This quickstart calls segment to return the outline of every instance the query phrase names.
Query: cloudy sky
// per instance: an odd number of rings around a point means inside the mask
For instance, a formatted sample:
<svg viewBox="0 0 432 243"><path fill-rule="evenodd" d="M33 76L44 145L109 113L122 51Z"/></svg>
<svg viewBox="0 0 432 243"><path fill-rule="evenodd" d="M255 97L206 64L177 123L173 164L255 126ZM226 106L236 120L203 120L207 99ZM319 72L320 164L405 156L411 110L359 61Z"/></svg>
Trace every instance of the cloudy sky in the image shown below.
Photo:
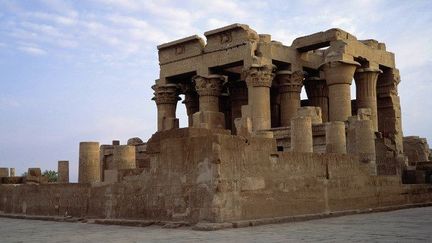
<svg viewBox="0 0 432 243"><path fill-rule="evenodd" d="M80 141L98 141L109 144L113 139L119 139L124 144L129 137L139 136L146 141L156 129L156 111L150 87L158 77L157 45L169 41L195 34L202 36L205 31L233 23L244 23L261 33L271 34L273 39L289 45L294 38L335 27L341 28L362 39L376 39L387 44L387 49L395 53L398 67L401 72L402 82L399 87L402 103L404 135L420 135L432 140L432 114L429 110L432 105L431 93L432 89L432 1L425 0L397 1L364 0L344 1L335 0L275 1L192 0L188 1L162 0L100 0L78 1L43 0L0 0L0 167L15 167L19 175L29 167L40 167L44 169L56 169L58 160L71 160L71 178L76 181L77 175L78 145ZM187 123L184 109L179 109L178 114L183 125Z"/></svg>

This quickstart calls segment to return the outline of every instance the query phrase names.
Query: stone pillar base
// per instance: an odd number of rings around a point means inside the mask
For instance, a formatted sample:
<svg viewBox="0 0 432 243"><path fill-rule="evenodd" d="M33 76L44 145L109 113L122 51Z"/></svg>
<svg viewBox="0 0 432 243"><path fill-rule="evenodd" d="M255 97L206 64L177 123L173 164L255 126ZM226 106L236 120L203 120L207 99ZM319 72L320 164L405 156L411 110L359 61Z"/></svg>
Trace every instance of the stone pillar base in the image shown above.
<svg viewBox="0 0 432 243"><path fill-rule="evenodd" d="M224 113L220 112L208 111L201 111L194 114L193 115L193 127L198 128L204 128L211 129L215 128L220 129L225 129L225 117Z"/></svg>

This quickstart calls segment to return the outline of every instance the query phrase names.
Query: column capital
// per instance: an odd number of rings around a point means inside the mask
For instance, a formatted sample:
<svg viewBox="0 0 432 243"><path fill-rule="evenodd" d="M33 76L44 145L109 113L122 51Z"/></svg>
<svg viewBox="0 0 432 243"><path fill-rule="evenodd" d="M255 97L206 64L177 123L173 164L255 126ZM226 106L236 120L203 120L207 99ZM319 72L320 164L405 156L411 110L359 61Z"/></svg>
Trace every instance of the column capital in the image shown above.
<svg viewBox="0 0 432 243"><path fill-rule="evenodd" d="M304 79L304 75L302 71L293 71L295 72L285 70L284 71L280 71L276 73L276 80L279 87L279 92L282 93L292 92L296 92L300 93L303 85Z"/></svg>
<svg viewBox="0 0 432 243"><path fill-rule="evenodd" d="M382 73L382 70L381 70L377 68L358 68L355 73L378 73L378 74Z"/></svg>
<svg viewBox="0 0 432 243"><path fill-rule="evenodd" d="M274 71L274 65L252 65L249 69L245 70L244 71L246 78L246 82L248 86L259 87L266 87L270 88L271 87L274 76L273 69Z"/></svg>
<svg viewBox="0 0 432 243"><path fill-rule="evenodd" d="M324 71L327 84L329 86L337 84L346 84L351 85L353 76L356 69L356 68L360 66L361 65L357 62L353 61L339 60L341 61L332 61L322 64L320 68Z"/></svg>
<svg viewBox="0 0 432 243"><path fill-rule="evenodd" d="M210 75L206 77L198 75L193 77L193 81L195 82L195 88L199 96L220 96L222 89L222 85L225 80L225 77L221 75Z"/></svg>
<svg viewBox="0 0 432 243"><path fill-rule="evenodd" d="M154 93L155 97L151 98L156 102L157 105L162 104L176 104L180 98L178 95L178 86L175 84L167 84L165 85L153 85L152 88L155 92Z"/></svg>

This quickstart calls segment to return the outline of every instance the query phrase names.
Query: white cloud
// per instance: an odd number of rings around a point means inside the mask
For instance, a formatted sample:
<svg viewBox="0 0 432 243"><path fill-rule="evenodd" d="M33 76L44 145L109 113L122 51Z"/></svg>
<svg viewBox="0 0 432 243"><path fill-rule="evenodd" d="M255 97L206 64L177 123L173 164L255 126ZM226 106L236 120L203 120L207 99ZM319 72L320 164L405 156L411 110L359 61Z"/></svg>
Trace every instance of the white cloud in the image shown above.
<svg viewBox="0 0 432 243"><path fill-rule="evenodd" d="M25 53L36 56L42 56L47 54L48 53L44 50L37 47L29 46L20 46L22 47L18 47L18 51L19 50Z"/></svg>

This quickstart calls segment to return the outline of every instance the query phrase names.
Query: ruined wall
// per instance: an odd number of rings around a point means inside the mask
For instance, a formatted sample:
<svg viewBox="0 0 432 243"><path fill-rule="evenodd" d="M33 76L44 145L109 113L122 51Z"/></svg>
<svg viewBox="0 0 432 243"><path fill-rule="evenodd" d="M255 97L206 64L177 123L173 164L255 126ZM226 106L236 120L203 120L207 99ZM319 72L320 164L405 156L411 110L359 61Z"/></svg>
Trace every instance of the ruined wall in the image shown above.
<svg viewBox="0 0 432 243"><path fill-rule="evenodd" d="M0 211L8 213L19 213L33 215L57 215L61 216L66 215L72 215L77 217L81 217L88 214L87 206L89 202L89 198L90 188L89 184L41 184L37 185L27 184L21 184L19 185L0 185Z"/></svg>
<svg viewBox="0 0 432 243"><path fill-rule="evenodd" d="M274 139L250 138L213 133L209 130L188 128L159 133L150 140L148 146L151 168L142 170L138 175L124 175L123 181L118 183L19 185L0 185L0 211L7 213L22 213L40 215L67 215L80 217L84 216L96 218L118 218L164 220L185 220L193 223L201 221L212 222L223 222L237 220L265 218L329 212L352 209L365 209L383 206L432 201L429 185L402 186L399 176L369 176L366 169L354 158L346 155L280 152L276 152L276 143Z"/></svg>
<svg viewBox="0 0 432 243"><path fill-rule="evenodd" d="M321 155L309 153L276 152L273 139L243 139L239 137L231 138L220 136L220 176L214 201L219 203L217 207L221 211L216 221L228 221L232 220L266 218L357 209L363 209L394 205L408 204L412 194L411 188L402 185L399 176L369 176L367 168L359 163L356 157L334 154ZM417 201L431 200L431 193L421 194L428 195Z"/></svg>

